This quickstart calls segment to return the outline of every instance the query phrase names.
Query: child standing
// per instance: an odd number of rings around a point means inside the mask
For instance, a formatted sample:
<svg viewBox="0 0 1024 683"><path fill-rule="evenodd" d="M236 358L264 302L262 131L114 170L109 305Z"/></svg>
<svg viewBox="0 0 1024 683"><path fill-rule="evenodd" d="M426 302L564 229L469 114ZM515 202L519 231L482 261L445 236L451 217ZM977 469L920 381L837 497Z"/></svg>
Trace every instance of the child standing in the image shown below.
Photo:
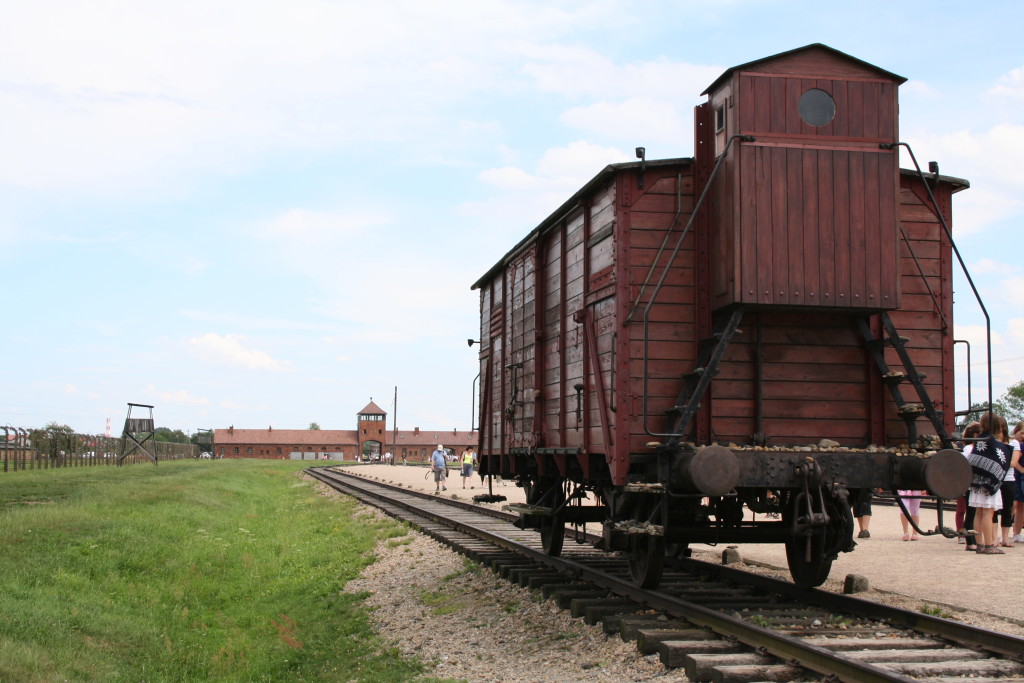
<svg viewBox="0 0 1024 683"><path fill-rule="evenodd" d="M915 529L920 527L920 508L921 500L919 496L927 495L927 491L909 490L899 490L898 494L908 512L913 523L913 527L911 528L909 522L907 515L901 514L900 518L903 531L902 541L917 541L919 537ZM907 531L909 527L912 531Z"/></svg>
<svg viewBox="0 0 1024 683"><path fill-rule="evenodd" d="M988 439L974 443L970 457L973 475L968 504L976 509L975 526L981 539L977 549L978 554L996 555L1005 553L996 544L997 535L993 517L994 511L1002 507L1000 485L1005 475L1005 468L1009 466L1013 450L1007 443L1009 439L1006 419L986 412L980 421L983 433L991 435Z"/></svg>

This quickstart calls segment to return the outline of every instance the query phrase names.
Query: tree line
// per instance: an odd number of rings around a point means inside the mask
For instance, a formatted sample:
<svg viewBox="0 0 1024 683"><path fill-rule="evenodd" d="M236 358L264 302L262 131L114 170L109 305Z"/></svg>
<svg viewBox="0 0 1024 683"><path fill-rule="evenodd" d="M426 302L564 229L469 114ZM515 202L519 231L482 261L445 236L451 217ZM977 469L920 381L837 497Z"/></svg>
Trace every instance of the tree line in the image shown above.
<svg viewBox="0 0 1024 683"><path fill-rule="evenodd" d="M997 415L1004 417L1012 431L1013 426L1024 419L1024 379L1010 386L998 399L993 398L992 411ZM972 421L978 421L989 409L987 402L973 402L967 412L958 418L958 425L961 429Z"/></svg>
<svg viewBox="0 0 1024 683"><path fill-rule="evenodd" d="M190 444L201 445L198 433L189 435L178 429L172 429L165 427L157 427L154 431L153 440L159 442ZM75 434L75 430L69 426L52 421L41 428L28 430L31 434L34 432L48 432L52 434L64 434L68 435ZM119 437L119 434L115 434L114 437Z"/></svg>

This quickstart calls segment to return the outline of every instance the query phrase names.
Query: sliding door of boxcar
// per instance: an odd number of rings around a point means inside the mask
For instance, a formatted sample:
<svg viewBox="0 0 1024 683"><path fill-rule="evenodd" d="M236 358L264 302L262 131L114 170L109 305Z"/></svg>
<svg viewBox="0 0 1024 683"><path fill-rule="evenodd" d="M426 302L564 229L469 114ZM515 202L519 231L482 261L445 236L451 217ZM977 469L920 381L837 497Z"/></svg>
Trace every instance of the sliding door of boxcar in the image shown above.
<svg viewBox="0 0 1024 683"><path fill-rule="evenodd" d="M491 287L495 294L490 313L490 365L488 373L492 386L488 387L488 428L492 436L489 442L492 448L498 448L501 453L508 453L510 449L534 446L535 420L535 404L537 381L536 344L536 308L537 244L533 243L511 259ZM500 302L496 295L499 287L501 291Z"/></svg>

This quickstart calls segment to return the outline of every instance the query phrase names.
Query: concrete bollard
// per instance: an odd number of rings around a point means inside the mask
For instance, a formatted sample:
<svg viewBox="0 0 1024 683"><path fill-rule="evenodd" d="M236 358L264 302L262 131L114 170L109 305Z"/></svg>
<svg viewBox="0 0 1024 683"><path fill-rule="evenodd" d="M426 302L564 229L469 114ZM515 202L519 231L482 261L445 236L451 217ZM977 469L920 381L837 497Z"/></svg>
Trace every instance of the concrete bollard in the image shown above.
<svg viewBox="0 0 1024 683"><path fill-rule="evenodd" d="M844 594L853 594L868 591L870 586L866 576L854 574L850 574L846 576L844 584Z"/></svg>
<svg viewBox="0 0 1024 683"><path fill-rule="evenodd" d="M741 562L741 557L738 548L735 546L728 546L722 553L722 564L727 565Z"/></svg>

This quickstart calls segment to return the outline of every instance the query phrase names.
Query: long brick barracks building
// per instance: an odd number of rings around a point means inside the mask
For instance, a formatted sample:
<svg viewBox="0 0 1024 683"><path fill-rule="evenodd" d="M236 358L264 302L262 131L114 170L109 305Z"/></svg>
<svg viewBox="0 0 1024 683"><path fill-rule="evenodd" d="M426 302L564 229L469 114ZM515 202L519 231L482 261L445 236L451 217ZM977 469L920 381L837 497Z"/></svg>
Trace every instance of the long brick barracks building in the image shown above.
<svg viewBox="0 0 1024 683"><path fill-rule="evenodd" d="M438 444L457 454L469 446L477 447L478 431L440 430L389 430L387 426L387 413L372 401L357 414L355 430L265 429L237 429L233 426L214 430L214 453L220 458L258 458L318 460L326 458L336 460L346 459L354 460L357 454L374 457L391 451L396 462L402 462L403 456L409 461L426 460Z"/></svg>

